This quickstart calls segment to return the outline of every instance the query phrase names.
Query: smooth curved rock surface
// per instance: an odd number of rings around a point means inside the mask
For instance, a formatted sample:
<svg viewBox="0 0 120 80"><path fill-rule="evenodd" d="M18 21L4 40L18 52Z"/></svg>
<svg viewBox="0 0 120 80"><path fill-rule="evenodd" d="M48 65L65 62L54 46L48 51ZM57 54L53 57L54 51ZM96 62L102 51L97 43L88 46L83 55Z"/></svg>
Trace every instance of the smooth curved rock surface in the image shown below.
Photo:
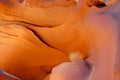
<svg viewBox="0 0 120 80"><path fill-rule="evenodd" d="M119 31L120 21L119 23L120 17L120 1L115 1L113 0L113 4L109 3L105 6L104 6L103 2L99 2L99 0L77 0L77 2L74 0L0 0L0 55L1 53L0 60L0 68L17 77L23 80L50 80L48 75L52 76L51 72L54 67L62 63L70 61L69 58L70 53L78 52L81 53L83 59L89 63L95 68L93 73L88 75L84 74L84 76L82 76L84 72L88 71L85 67L80 74L80 76L73 74L76 78L81 77L92 75L91 80L119 80L120 78L119 72L120 66L119 68L120 63L119 56ZM79 67L86 66L84 63L79 65ZM65 71L69 70L70 68L64 70L64 68L60 67ZM97 6L99 3L101 7ZM80 70L73 70L73 72ZM90 80L88 78L84 80ZM88 5L93 6L89 7Z"/></svg>

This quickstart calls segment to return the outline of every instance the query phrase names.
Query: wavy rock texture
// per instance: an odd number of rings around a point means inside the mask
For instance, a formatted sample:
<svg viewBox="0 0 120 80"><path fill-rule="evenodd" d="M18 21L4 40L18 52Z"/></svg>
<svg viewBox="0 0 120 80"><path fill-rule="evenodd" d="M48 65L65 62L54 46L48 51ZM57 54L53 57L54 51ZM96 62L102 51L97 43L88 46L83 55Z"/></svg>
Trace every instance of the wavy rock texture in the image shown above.
<svg viewBox="0 0 120 80"><path fill-rule="evenodd" d="M0 60L0 68L13 75L23 80L58 80L54 75L59 76L59 71L63 70L63 73L60 71L60 80L70 80L68 77L61 76L61 74L64 74L68 76L72 75L71 80L80 79L85 80L120 80L120 63L119 56L120 58L119 51L119 35L118 35L120 23L120 0L116 1L112 0L109 2L105 2L105 0L66 0L0 0L0 55L1 53ZM62 67L55 67L58 65L65 62L69 62L71 58L73 62L70 62L70 68L69 63ZM76 74L72 74L67 75L67 71L72 71ZM70 56L72 52L72 59ZM75 56L74 53L78 53ZM77 67L75 71L74 67ZM77 64L73 64L77 62Z"/></svg>

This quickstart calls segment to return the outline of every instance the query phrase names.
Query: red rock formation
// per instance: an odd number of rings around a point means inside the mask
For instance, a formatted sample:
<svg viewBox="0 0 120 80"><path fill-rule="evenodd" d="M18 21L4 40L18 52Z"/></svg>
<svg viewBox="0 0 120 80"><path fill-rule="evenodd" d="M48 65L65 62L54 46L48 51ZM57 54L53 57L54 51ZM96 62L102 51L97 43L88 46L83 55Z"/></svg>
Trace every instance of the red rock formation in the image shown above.
<svg viewBox="0 0 120 80"><path fill-rule="evenodd" d="M115 6L114 7L115 4L105 7L105 3L98 1L100 0L85 0L82 2L80 1L79 0L77 4L74 0L17 0L1 0L0 7L0 55L1 53L0 60L0 67L11 74L15 75L23 80L44 80L42 79L48 80L49 76L47 75L51 73L51 69L57 65L64 62L69 61L69 57L70 53L74 52L78 52L81 53L82 58L92 64L95 69L91 80L113 80L114 69L115 59L117 41L116 40L118 36L117 35L117 28L119 24L118 20L120 19L113 15L115 15L119 16L119 3ZM93 7L89 7L89 6L93 6Z"/></svg>

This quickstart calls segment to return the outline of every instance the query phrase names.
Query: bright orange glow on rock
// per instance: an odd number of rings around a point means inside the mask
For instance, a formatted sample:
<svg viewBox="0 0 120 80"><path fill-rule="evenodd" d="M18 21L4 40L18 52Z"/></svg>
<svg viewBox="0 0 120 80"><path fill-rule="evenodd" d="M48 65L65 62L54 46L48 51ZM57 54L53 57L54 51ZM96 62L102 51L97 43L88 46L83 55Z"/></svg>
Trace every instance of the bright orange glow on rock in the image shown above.
<svg viewBox="0 0 120 80"><path fill-rule="evenodd" d="M119 73L120 75L120 63L119 59L120 55L118 53L118 40L119 36L118 34L120 15L120 1L111 0L107 2L107 0L0 0L0 55L1 53L0 60L0 68L13 75L23 80L80 80L78 79L87 80L119 80L120 78ZM1 76L6 78L6 76Z"/></svg>

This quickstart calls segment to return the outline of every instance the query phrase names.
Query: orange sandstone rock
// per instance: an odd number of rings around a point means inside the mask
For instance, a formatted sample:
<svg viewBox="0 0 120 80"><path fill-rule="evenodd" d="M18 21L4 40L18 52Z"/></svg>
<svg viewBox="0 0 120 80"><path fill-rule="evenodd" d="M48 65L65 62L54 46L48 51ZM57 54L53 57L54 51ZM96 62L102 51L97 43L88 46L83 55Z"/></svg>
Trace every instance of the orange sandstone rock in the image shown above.
<svg viewBox="0 0 120 80"><path fill-rule="evenodd" d="M92 63L95 68L95 70L92 77L92 80L101 80L101 76L104 80L113 80L114 67L116 50L117 46L117 29L118 25L115 25L119 23L120 22L116 22L117 19L111 14L114 9L117 9L118 6L111 9L112 6L103 7L103 8L92 7L88 7L88 5L87 0L85 0L82 2L78 1L78 3L77 3L73 0L32 0L21 0L17 2L16 0L6 0L6 2L2 0L0 9L0 55L1 53L0 60L0 67L9 73L14 75L22 79L23 80L41 80L45 79L46 76L51 73L52 68L61 63L68 61L70 61L69 58L70 53L79 52L85 61L85 58L88 62ZM92 5L90 6L96 6L97 3L99 3L99 0L90 0ZM119 9L118 12L114 12L114 14L118 14L118 16ZM103 72L100 71L105 71ZM98 75L99 72L99 77Z"/></svg>

